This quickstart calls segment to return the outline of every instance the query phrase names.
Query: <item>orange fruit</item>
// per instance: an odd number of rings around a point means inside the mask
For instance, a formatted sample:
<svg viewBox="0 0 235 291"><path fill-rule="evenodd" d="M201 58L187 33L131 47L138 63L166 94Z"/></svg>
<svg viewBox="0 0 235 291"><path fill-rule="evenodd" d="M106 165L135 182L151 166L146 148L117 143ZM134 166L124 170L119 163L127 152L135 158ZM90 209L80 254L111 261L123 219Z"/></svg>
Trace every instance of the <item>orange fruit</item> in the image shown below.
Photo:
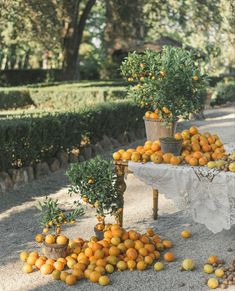
<svg viewBox="0 0 235 291"><path fill-rule="evenodd" d="M102 245L98 244L100 243L94 242L92 244L92 251L94 252L98 250L101 250L102 249Z"/></svg>
<svg viewBox="0 0 235 291"><path fill-rule="evenodd" d="M46 264L49 264L53 266L55 262L56 261L51 258L49 258L46 260Z"/></svg>
<svg viewBox="0 0 235 291"><path fill-rule="evenodd" d="M73 269L72 274L72 275L76 276L77 280L83 279L84 278L84 274L82 270L78 269Z"/></svg>
<svg viewBox="0 0 235 291"><path fill-rule="evenodd" d="M170 262L174 261L175 260L175 256L172 252L168 252L166 253L165 253L163 257L165 261Z"/></svg>
<svg viewBox="0 0 235 291"><path fill-rule="evenodd" d="M145 256L144 259L145 263L149 265L153 265L152 264L154 260L150 255L149 256Z"/></svg>
<svg viewBox="0 0 235 291"><path fill-rule="evenodd" d="M96 271L92 271L90 274L89 278L91 282L98 283L99 279L101 276L101 274L100 273Z"/></svg>
<svg viewBox="0 0 235 291"><path fill-rule="evenodd" d="M182 157L184 158L189 155L190 155L190 152L187 150L183 150L181 154Z"/></svg>
<svg viewBox="0 0 235 291"><path fill-rule="evenodd" d="M137 264L136 268L138 269L136 270L142 271L146 269L147 267L147 263L144 261L139 261Z"/></svg>
<svg viewBox="0 0 235 291"><path fill-rule="evenodd" d="M38 252L34 251L30 253L29 256L33 256L34 257L39 258L39 256Z"/></svg>
<svg viewBox="0 0 235 291"><path fill-rule="evenodd" d="M175 133L174 137L176 137L174 138L178 140L182 139L182 137L181 133Z"/></svg>
<svg viewBox="0 0 235 291"><path fill-rule="evenodd" d="M133 271L136 267L136 262L133 260L128 260L127 262L127 266L130 271Z"/></svg>
<svg viewBox="0 0 235 291"><path fill-rule="evenodd" d="M108 256L106 259L107 263L108 263L115 266L117 264L118 260L118 258L116 256L112 255Z"/></svg>
<svg viewBox="0 0 235 291"><path fill-rule="evenodd" d="M69 274L68 272L61 272L60 276L60 280L64 282L65 282L66 278Z"/></svg>
<svg viewBox="0 0 235 291"><path fill-rule="evenodd" d="M62 271L64 268L64 264L62 262L58 261L54 263L54 268L59 271Z"/></svg>
<svg viewBox="0 0 235 291"><path fill-rule="evenodd" d="M136 151L135 149L131 148L126 151L130 153L131 153L131 154Z"/></svg>
<svg viewBox="0 0 235 291"><path fill-rule="evenodd" d="M54 270L52 273L52 277L56 280L60 280L60 278L61 272L57 270Z"/></svg>
<svg viewBox="0 0 235 291"><path fill-rule="evenodd" d="M183 130L181 134L182 138L185 140L189 139L190 138L190 134L189 130Z"/></svg>
<svg viewBox="0 0 235 291"><path fill-rule="evenodd" d="M67 244L68 240L68 238L67 237L63 235L59 235L56 239L56 243L62 245L63 245Z"/></svg>
<svg viewBox="0 0 235 291"><path fill-rule="evenodd" d="M142 241L138 240L136 240L135 243L134 247L136 250L140 250L139 249L144 247L144 243Z"/></svg>
<svg viewBox="0 0 235 291"><path fill-rule="evenodd" d="M121 243L117 246L118 248L121 252L121 253L125 253L127 249L124 243Z"/></svg>
<svg viewBox="0 0 235 291"><path fill-rule="evenodd" d="M36 268L38 269L42 268L40 267L45 264L46 260L41 258L38 258L35 263Z"/></svg>
<svg viewBox="0 0 235 291"><path fill-rule="evenodd" d="M144 248L147 249L148 252L151 253L155 250L155 246L153 244L149 243L150 244L145 244Z"/></svg>
<svg viewBox="0 0 235 291"><path fill-rule="evenodd" d="M103 286L104 286L108 285L110 281L108 277L109 276L100 276L99 280L99 284Z"/></svg>
<svg viewBox="0 0 235 291"><path fill-rule="evenodd" d="M185 230L181 232L181 236L184 238L188 238L192 236L191 235L190 231L186 230Z"/></svg>
<svg viewBox="0 0 235 291"><path fill-rule="evenodd" d="M75 284L77 280L77 277L74 275L68 275L67 277L66 275L65 283L70 286L72 285L76 285Z"/></svg>
<svg viewBox="0 0 235 291"><path fill-rule="evenodd" d="M93 252L91 248L87 247L89 248L86 248L84 252L87 257L89 258L93 256Z"/></svg>
<svg viewBox="0 0 235 291"><path fill-rule="evenodd" d="M69 267L70 269L73 268L74 264L75 266L77 262L75 262L77 261L72 258L70 258L67 262L68 269Z"/></svg>
<svg viewBox="0 0 235 291"><path fill-rule="evenodd" d="M115 272L114 271L114 269L113 265L109 264L107 264L105 268L106 272L111 273Z"/></svg>
<svg viewBox="0 0 235 291"><path fill-rule="evenodd" d="M95 271L99 272L102 276L103 275L105 274L105 268L101 266L96 266L94 270Z"/></svg>
<svg viewBox="0 0 235 291"><path fill-rule="evenodd" d="M110 247L109 251L109 255L112 256L118 256L120 254L120 250L115 246L111 246L113 247Z"/></svg>
<svg viewBox="0 0 235 291"><path fill-rule="evenodd" d="M26 262L29 256L29 253L24 251L20 253L20 260L24 262Z"/></svg>
<svg viewBox="0 0 235 291"><path fill-rule="evenodd" d="M165 249L171 248L172 246L172 242L168 240L163 240L162 243Z"/></svg>
<svg viewBox="0 0 235 291"><path fill-rule="evenodd" d="M110 238L111 240L112 236L112 232L109 230L108 230L104 232L104 238Z"/></svg>
<svg viewBox="0 0 235 291"><path fill-rule="evenodd" d="M145 116L145 118L150 118L150 116L152 112L150 111L146 111Z"/></svg>
<svg viewBox="0 0 235 291"><path fill-rule="evenodd" d="M190 145L192 146L192 150L195 152L196 151L200 151L201 149L201 148L199 143L194 142Z"/></svg>
<svg viewBox="0 0 235 291"><path fill-rule="evenodd" d="M138 255L137 251L133 248L129 248L126 252L126 254L128 258L128 259L133 260L135 260L136 259Z"/></svg>
<svg viewBox="0 0 235 291"><path fill-rule="evenodd" d="M202 157L202 153L200 151L196 151L192 154L193 158L200 159Z"/></svg>
<svg viewBox="0 0 235 291"><path fill-rule="evenodd" d="M112 234L113 237L117 237L121 238L123 233L123 231L119 228L117 229L115 229L111 230Z"/></svg>
<svg viewBox="0 0 235 291"><path fill-rule="evenodd" d="M28 259L27 257L27 263L33 266L33 264L34 266L38 258L36 256L32 256L29 255Z"/></svg>
<svg viewBox="0 0 235 291"><path fill-rule="evenodd" d="M131 158L132 154L128 152L124 152L123 154L122 152L122 158L124 161L128 161L132 159Z"/></svg>
<svg viewBox="0 0 235 291"><path fill-rule="evenodd" d="M121 241L120 237L114 237L111 239L111 243L116 246L118 246L121 242Z"/></svg>
<svg viewBox="0 0 235 291"><path fill-rule="evenodd" d="M189 133L192 135L198 134L198 128L194 126L192 126L191 128L190 126Z"/></svg>
<svg viewBox="0 0 235 291"><path fill-rule="evenodd" d="M154 152L159 151L161 148L159 143L157 142L153 142L152 147L151 145L151 150Z"/></svg>
<svg viewBox="0 0 235 291"><path fill-rule="evenodd" d="M159 251L163 251L164 250L164 246L161 242L156 244L156 249Z"/></svg>
<svg viewBox="0 0 235 291"><path fill-rule="evenodd" d="M160 252L156 250L153 252L153 253L155 257L155 259L159 259L160 257Z"/></svg>
<svg viewBox="0 0 235 291"><path fill-rule="evenodd" d="M134 241L138 239L139 238L139 234L135 231L133 230L131 230L127 233L129 233L129 237L131 241L132 239Z"/></svg>
<svg viewBox="0 0 235 291"><path fill-rule="evenodd" d="M161 239L159 235L154 235L152 238L152 239L155 244L161 242Z"/></svg>
<svg viewBox="0 0 235 291"><path fill-rule="evenodd" d="M163 162L163 160L162 156L157 153L153 153L155 154L152 154L150 158L153 163L159 164Z"/></svg>
<svg viewBox="0 0 235 291"><path fill-rule="evenodd" d="M187 163L189 164L189 161L192 157L192 155L186 155L188 156L184 156L186 157L184 158Z"/></svg>
<svg viewBox="0 0 235 291"><path fill-rule="evenodd" d="M170 164L173 165L179 165L181 163L181 159L180 158L176 156L172 156L170 160Z"/></svg>
<svg viewBox="0 0 235 291"><path fill-rule="evenodd" d="M217 256L213 255L212 255L210 256L209 256L207 261L208 261L209 264L218 264L219 260Z"/></svg>
<svg viewBox="0 0 235 291"><path fill-rule="evenodd" d="M45 238L45 242L48 244L54 244L55 242L55 236L51 234L47 235Z"/></svg>
<svg viewBox="0 0 235 291"><path fill-rule="evenodd" d="M134 247L135 244L133 240L129 239L128 239L124 241L124 245L125 245L127 249L131 248L135 248Z"/></svg>
<svg viewBox="0 0 235 291"><path fill-rule="evenodd" d="M197 166L198 164L198 159L192 157L191 159L190 157L189 164L192 166Z"/></svg>
<svg viewBox="0 0 235 291"><path fill-rule="evenodd" d="M144 145L144 149L146 150L150 150L152 146L153 142L151 141L146 141Z"/></svg>
<svg viewBox="0 0 235 291"><path fill-rule="evenodd" d="M119 261L116 266L119 271L123 271L127 269L127 263L124 261Z"/></svg>
<svg viewBox="0 0 235 291"><path fill-rule="evenodd" d="M116 161L121 160L122 156L121 153L117 152L113 153L113 159Z"/></svg>
<svg viewBox="0 0 235 291"><path fill-rule="evenodd" d="M158 114L154 112L153 111L150 115L150 118L153 119L157 120L158 118Z"/></svg>
<svg viewBox="0 0 235 291"><path fill-rule="evenodd" d="M202 146L203 153L204 152L209 152L213 149L212 148L210 145L206 144Z"/></svg>
<svg viewBox="0 0 235 291"><path fill-rule="evenodd" d="M43 237L45 236L41 234L37 234L35 237L35 241L39 243L42 243L43 242L45 237Z"/></svg>
<svg viewBox="0 0 235 291"><path fill-rule="evenodd" d="M53 265L49 264L45 263L47 264L42 265L40 269L41 273L45 275L51 274L54 269Z"/></svg>
<svg viewBox="0 0 235 291"><path fill-rule="evenodd" d="M201 157L199 160L199 165L204 166L208 163L208 161L206 157Z"/></svg>
<svg viewBox="0 0 235 291"><path fill-rule="evenodd" d="M31 264L26 263L26 265L25 263L22 269L23 272L25 273L29 273L33 272L33 268Z"/></svg>
<svg viewBox="0 0 235 291"><path fill-rule="evenodd" d="M152 228L148 228L146 232L146 235L150 237L153 237L154 236L154 232Z"/></svg>
<svg viewBox="0 0 235 291"><path fill-rule="evenodd" d="M141 154L138 152L133 152L131 156L131 161L135 162L139 162L141 159Z"/></svg>
<svg viewBox="0 0 235 291"><path fill-rule="evenodd" d="M84 276L86 279L90 279L90 276L93 271L89 269L86 269L84 272Z"/></svg>
<svg viewBox="0 0 235 291"><path fill-rule="evenodd" d="M149 255L148 254L148 250L144 247L142 248L141 248L138 250L140 255L145 256Z"/></svg>
<svg viewBox="0 0 235 291"><path fill-rule="evenodd" d="M163 160L164 162L169 164L171 159L173 156L173 154L171 153L165 153L163 156Z"/></svg>

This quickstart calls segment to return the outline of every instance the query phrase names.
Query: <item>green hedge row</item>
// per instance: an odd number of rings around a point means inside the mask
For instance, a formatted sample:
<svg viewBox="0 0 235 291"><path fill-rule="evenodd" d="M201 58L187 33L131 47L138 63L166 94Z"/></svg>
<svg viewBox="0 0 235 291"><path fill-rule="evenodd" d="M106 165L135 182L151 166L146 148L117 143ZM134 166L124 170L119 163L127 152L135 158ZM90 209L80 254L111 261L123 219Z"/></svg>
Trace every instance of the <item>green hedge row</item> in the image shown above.
<svg viewBox="0 0 235 291"><path fill-rule="evenodd" d="M83 138L89 138L92 145L102 138L103 134L110 136L115 137L127 130L133 130L135 131L143 125L143 111L134 104L124 100L123 102L100 105L85 111L69 113L63 113L50 115L30 116L22 116L11 118L0 118L0 170L30 165L34 164L39 161L45 160L56 155L61 148L69 150L75 146L79 147Z"/></svg>
<svg viewBox="0 0 235 291"><path fill-rule="evenodd" d="M21 108L25 106L35 105L35 107L43 109L69 110L96 103L109 101L126 98L126 88L123 86L116 86L105 84L98 84L93 86L89 82L90 86L86 86L85 84L74 83L76 84L66 84L54 86L34 88L29 88L24 87L20 88L0 88L0 109L10 109Z"/></svg>

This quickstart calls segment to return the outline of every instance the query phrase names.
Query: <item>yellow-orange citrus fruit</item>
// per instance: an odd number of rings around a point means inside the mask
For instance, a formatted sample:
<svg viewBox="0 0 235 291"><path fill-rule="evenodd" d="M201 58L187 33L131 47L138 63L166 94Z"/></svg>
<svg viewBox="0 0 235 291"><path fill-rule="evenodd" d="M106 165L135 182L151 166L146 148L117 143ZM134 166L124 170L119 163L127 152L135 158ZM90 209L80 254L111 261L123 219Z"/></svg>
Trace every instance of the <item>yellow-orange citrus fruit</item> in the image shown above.
<svg viewBox="0 0 235 291"><path fill-rule="evenodd" d="M55 242L55 236L51 234L48 234L45 238L45 242L48 244L54 244Z"/></svg>
<svg viewBox="0 0 235 291"><path fill-rule="evenodd" d="M29 273L33 272L33 268L31 264L26 263L26 265L25 263L22 269L24 273Z"/></svg>
<svg viewBox="0 0 235 291"><path fill-rule="evenodd" d="M92 271L90 274L89 278L91 282L98 283L99 279L101 276L101 274L100 273L96 271Z"/></svg>
<svg viewBox="0 0 235 291"><path fill-rule="evenodd" d="M67 244L68 240L68 238L67 237L63 235L59 235L56 240L56 243L62 245L63 245Z"/></svg>
<svg viewBox="0 0 235 291"><path fill-rule="evenodd" d="M44 235L40 234L37 234L35 237L35 241L39 243L42 243L44 240Z"/></svg>
<svg viewBox="0 0 235 291"><path fill-rule="evenodd" d="M69 274L70 273L63 271L65 272L61 272L60 276L60 280L64 282L65 282L66 278Z"/></svg>
<svg viewBox="0 0 235 291"><path fill-rule="evenodd" d="M99 279L99 284L103 286L104 286L108 285L110 281L108 277L109 276L101 276Z"/></svg>
<svg viewBox="0 0 235 291"><path fill-rule="evenodd" d="M54 269L53 265L49 264L43 264L45 265L41 266L40 270L42 274L46 275L51 274Z"/></svg>
<svg viewBox="0 0 235 291"><path fill-rule="evenodd" d="M139 261L137 264L136 268L138 269L136 270L142 271L146 269L147 267L147 263L144 261Z"/></svg>
<svg viewBox="0 0 235 291"><path fill-rule="evenodd" d="M191 236L191 235L190 231L186 230L185 230L181 232L181 236L184 238L190 238Z"/></svg>
<svg viewBox="0 0 235 291"><path fill-rule="evenodd" d="M127 262L127 266L130 271L134 270L135 269L137 264L136 263L134 260L128 260Z"/></svg>
<svg viewBox="0 0 235 291"><path fill-rule="evenodd" d="M163 256L165 261L170 262L171 262L175 260L175 256L172 252L168 252L163 255L165 256Z"/></svg>
<svg viewBox="0 0 235 291"><path fill-rule="evenodd" d="M208 263L211 264L218 264L219 260L217 256L213 255L212 255L208 257Z"/></svg>
<svg viewBox="0 0 235 291"><path fill-rule="evenodd" d="M77 280L77 277L74 275L68 275L67 277L66 275L65 283L70 286L73 285L75 285Z"/></svg>
<svg viewBox="0 0 235 291"><path fill-rule="evenodd" d="M54 268L59 271L62 271L64 268L64 263L60 262L61 261L56 261L54 264Z"/></svg>
<svg viewBox="0 0 235 291"><path fill-rule="evenodd" d="M83 279L84 278L84 274L82 270L78 269L75 269L72 271L72 275L76 276L77 280Z"/></svg>
<svg viewBox="0 0 235 291"><path fill-rule="evenodd" d="M191 135L195 135L198 134L198 128L194 126L192 126L191 128L190 126L189 132Z"/></svg>
<svg viewBox="0 0 235 291"><path fill-rule="evenodd" d="M117 152L113 153L113 159L115 160L119 160L123 157L122 156L120 152Z"/></svg>
<svg viewBox="0 0 235 291"><path fill-rule="evenodd" d="M29 256L29 253L24 251L20 253L20 260L24 262L26 262Z"/></svg>
<svg viewBox="0 0 235 291"><path fill-rule="evenodd" d="M52 273L52 277L56 280L60 280L60 278L61 272L57 270L54 270Z"/></svg>

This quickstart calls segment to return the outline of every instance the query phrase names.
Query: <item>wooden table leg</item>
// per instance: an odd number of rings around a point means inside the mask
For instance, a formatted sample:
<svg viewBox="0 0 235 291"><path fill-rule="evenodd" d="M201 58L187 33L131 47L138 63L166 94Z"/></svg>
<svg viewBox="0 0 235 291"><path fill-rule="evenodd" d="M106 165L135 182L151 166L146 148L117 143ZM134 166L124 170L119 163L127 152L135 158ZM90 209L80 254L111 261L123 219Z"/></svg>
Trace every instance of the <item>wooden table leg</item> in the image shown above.
<svg viewBox="0 0 235 291"><path fill-rule="evenodd" d="M153 216L154 220L157 220L158 216L158 198L159 194L158 196L158 191L157 189L153 189Z"/></svg>
<svg viewBox="0 0 235 291"><path fill-rule="evenodd" d="M120 207L121 205L120 211L117 218L118 222L120 225L121 227L123 224L123 217L124 199L124 193L126 189L125 176L125 174L127 170L127 166L125 165L120 164L116 164L115 167L115 169L117 176L116 186L118 190L118 192L120 203Z"/></svg>

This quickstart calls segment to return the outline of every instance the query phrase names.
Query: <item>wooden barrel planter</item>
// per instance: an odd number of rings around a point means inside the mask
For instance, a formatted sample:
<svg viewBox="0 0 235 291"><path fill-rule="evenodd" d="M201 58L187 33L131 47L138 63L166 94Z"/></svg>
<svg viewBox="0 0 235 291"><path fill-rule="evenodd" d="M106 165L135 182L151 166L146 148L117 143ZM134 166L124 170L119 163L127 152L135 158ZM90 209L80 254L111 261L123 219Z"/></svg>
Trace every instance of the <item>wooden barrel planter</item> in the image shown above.
<svg viewBox="0 0 235 291"><path fill-rule="evenodd" d="M146 132L147 140L152 141L154 141L164 137L170 137L174 136L175 132L176 132L177 120L173 121L171 124L167 124L161 121L157 120L149 119L144 117L143 120L144 118Z"/></svg>
<svg viewBox="0 0 235 291"><path fill-rule="evenodd" d="M68 243L63 245L55 244L47 244L45 241L43 244L43 253L47 258L51 258L55 260L59 259L60 258L65 258L67 255L67 249Z"/></svg>
<svg viewBox="0 0 235 291"><path fill-rule="evenodd" d="M182 139L176 139L172 137L167 137L163 138L160 138L160 143L161 149L163 153L171 153L175 155L175 156L179 156L181 152L182 148Z"/></svg>

